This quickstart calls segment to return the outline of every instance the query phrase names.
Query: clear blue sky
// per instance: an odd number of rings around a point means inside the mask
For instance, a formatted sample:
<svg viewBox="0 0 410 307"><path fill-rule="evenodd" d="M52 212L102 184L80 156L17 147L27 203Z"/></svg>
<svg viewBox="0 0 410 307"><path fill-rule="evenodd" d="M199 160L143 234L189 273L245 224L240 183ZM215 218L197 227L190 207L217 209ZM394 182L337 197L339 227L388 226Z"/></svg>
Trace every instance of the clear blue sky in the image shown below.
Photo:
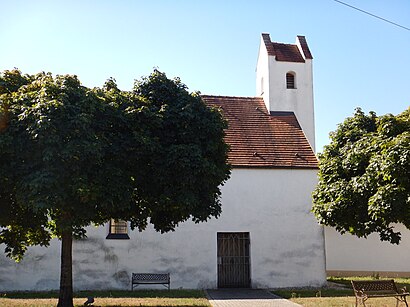
<svg viewBox="0 0 410 307"><path fill-rule="evenodd" d="M410 105L410 32L369 16L330 0L313 0L273 1L209 0L137 1L125 0L107 1L99 0L41 1L0 0L0 70L18 68L25 73L35 73L48 70L54 74L77 74L83 84L90 87L101 86L107 78L114 77L121 89L128 90L132 88L133 80L150 73L155 66L171 77L179 76L191 91L200 91L204 94L244 96L255 96L255 67L261 32L270 33L272 41L294 43L296 35L305 35L314 58L313 62L317 151L329 143L328 134L359 106L366 112L373 110L378 114L399 113ZM410 0L343 0L348 3L409 28L410 24Z"/></svg>

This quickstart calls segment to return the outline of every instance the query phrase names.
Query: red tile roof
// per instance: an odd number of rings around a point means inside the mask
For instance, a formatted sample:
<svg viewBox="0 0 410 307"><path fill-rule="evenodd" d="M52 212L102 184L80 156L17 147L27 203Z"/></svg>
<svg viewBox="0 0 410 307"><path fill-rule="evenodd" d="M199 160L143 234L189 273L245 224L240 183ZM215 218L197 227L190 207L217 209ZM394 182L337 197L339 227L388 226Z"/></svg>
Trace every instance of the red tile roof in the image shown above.
<svg viewBox="0 0 410 307"><path fill-rule="evenodd" d="M262 37L265 45L269 56L275 56L277 61L292 62L298 62L302 63L305 62L305 58L307 59L311 59L313 58L310 51L304 36L298 36L298 39L301 45L303 56L301 53L297 45L293 44L288 44L273 42L271 42L270 35L266 33L262 33Z"/></svg>
<svg viewBox="0 0 410 307"><path fill-rule="evenodd" d="M228 159L233 167L259 167L268 168L279 167L302 168L318 168L317 159L308 142L293 112L272 112L269 115L262 98L252 97L241 97L213 96L203 95L202 98L207 105L213 106L221 108L225 119L228 121L228 128L226 131L225 141L230 145L230 150Z"/></svg>
<svg viewBox="0 0 410 307"><path fill-rule="evenodd" d="M277 61L292 62L299 62L304 63L305 61L299 50L299 48L295 45L272 42L273 48L275 52L276 59Z"/></svg>

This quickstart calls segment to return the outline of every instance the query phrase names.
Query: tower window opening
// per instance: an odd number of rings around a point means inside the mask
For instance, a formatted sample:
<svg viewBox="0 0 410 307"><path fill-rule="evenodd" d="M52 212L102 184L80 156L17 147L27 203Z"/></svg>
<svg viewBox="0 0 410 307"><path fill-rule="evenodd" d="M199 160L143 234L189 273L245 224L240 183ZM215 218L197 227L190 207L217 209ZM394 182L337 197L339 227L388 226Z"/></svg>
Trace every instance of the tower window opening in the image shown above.
<svg viewBox="0 0 410 307"><path fill-rule="evenodd" d="M294 89L296 88L295 83L295 74L290 72L289 71L286 75L286 83L287 89Z"/></svg>

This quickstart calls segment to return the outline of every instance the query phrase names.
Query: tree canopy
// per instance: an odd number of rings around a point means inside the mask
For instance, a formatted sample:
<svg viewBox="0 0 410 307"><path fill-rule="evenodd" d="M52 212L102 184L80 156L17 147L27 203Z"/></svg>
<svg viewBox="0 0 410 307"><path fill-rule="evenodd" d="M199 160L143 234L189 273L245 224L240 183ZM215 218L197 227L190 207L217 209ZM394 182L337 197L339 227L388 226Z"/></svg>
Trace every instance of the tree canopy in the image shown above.
<svg viewBox="0 0 410 307"><path fill-rule="evenodd" d="M347 118L335 131L330 134L331 143L324 147L323 153L319 155L319 183L313 194L313 211L320 224L333 227L340 233L350 233L359 237L366 237L372 233L378 233L382 241L387 241L398 244L401 238L401 233L395 230L395 224L400 223L410 229L410 108L396 116L389 114L382 116L377 116L373 111L366 115L361 109L357 109L353 117Z"/></svg>
<svg viewBox="0 0 410 307"><path fill-rule="evenodd" d="M109 79L102 88L88 88L82 85L75 75L54 76L50 73L40 73L36 75L25 75L16 70L2 72L0 79L0 243L5 243L7 256L20 260L29 245L47 245L53 237L62 238L63 254L69 256L72 237L84 237L89 224L102 225L112 218L130 221L131 228L142 230L151 222L159 232L173 231L179 223L191 219L195 222L205 221L211 217L218 217L221 211L220 187L229 177L230 167L227 163L228 148L223 139L226 124L218 110L207 107L198 93L189 93L186 86L178 79L171 80L158 70L136 82L132 91L121 91L117 86L114 79ZM62 267L62 283L66 286L72 282L63 275L64 268L71 270L71 258L66 258L66 267ZM72 306L67 298L61 299L61 287L59 306ZM64 251L65 241L68 249Z"/></svg>

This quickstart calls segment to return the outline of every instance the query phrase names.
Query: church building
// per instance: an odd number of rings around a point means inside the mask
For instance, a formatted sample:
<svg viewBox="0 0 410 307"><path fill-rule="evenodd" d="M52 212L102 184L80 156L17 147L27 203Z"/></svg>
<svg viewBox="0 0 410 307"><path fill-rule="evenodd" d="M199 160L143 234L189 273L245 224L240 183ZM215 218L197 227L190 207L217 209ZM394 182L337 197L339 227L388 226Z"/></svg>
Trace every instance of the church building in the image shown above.
<svg viewBox="0 0 410 307"><path fill-rule="evenodd" d="M209 289L230 287L265 288L320 286L326 282L325 254L323 227L319 226L310 210L312 205L311 194L317 183L318 162L315 155L315 135L312 66L312 56L305 37L297 36L295 44L273 43L269 34L262 34L256 68L256 97L209 96L201 96L206 104L220 108L229 125L226 131L226 142L230 145L229 162L232 166L231 177L221 189L222 215L217 219L212 219L205 223L195 224L189 221L179 225L174 232L159 234L150 226L144 232L131 231L126 222L112 221L105 227L87 227L87 239L75 241L73 245L73 268L74 288L78 290L93 289L131 289L131 273L170 273L171 288ZM18 264L0 254L0 290L43 290L58 289L60 272L60 242L54 239L48 248L30 247L24 259Z"/></svg>

